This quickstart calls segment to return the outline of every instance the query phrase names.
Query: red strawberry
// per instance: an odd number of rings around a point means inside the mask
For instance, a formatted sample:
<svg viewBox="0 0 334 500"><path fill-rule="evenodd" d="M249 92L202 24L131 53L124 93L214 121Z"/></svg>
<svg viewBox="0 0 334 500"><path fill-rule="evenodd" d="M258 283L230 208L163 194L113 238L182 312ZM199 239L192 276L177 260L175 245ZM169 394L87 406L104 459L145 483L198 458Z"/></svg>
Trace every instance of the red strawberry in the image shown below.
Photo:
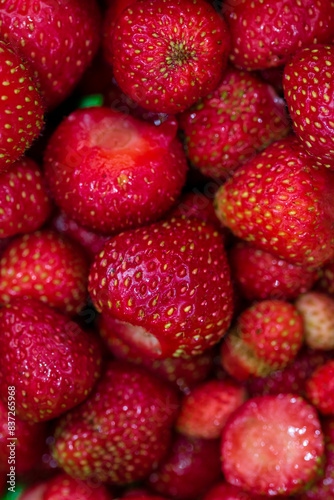
<svg viewBox="0 0 334 500"><path fill-rule="evenodd" d="M230 47L230 37L225 23L221 16L205 0L144 0L135 3L122 12L111 35L106 33L104 46L107 59L113 64L115 77L122 90L145 108L158 112L176 113L184 110L216 87L222 75Z"/></svg>
<svg viewBox="0 0 334 500"><path fill-rule="evenodd" d="M209 439L219 438L228 418L246 399L246 393L244 387L241 385L229 380L211 380L197 386L183 399L180 412L176 424L176 429L181 433L191 437Z"/></svg>
<svg viewBox="0 0 334 500"><path fill-rule="evenodd" d="M334 299L324 294L316 292L309 292L299 297L295 305L302 317L304 326L305 340L307 345L314 349L329 350L334 349Z"/></svg>
<svg viewBox="0 0 334 500"><path fill-rule="evenodd" d="M199 169L205 175L215 178L225 179L229 177L236 168L246 162L258 152L262 150L272 142L281 138L288 134L290 129L283 99L279 98L272 87L262 81L256 76L245 72L230 68L225 74L220 84L214 91L181 115L180 124L185 133L187 154L192 164Z"/></svg>
<svg viewBox="0 0 334 500"><path fill-rule="evenodd" d="M242 296L251 301L256 300L273 299L288 300L297 298L299 294L307 292L314 284L318 275L316 271L308 270L303 267L295 265L274 255L269 252L259 249L246 242L239 242L229 251L229 260L231 267L232 274L238 290Z"/></svg>
<svg viewBox="0 0 334 500"><path fill-rule="evenodd" d="M148 227L122 233L109 241L96 259L91 271L89 288L94 305L102 312L108 314L121 322L123 339L135 344L152 357L175 357L198 354L218 342L228 328L232 315L232 289L225 251L220 234L211 226L196 219L169 219L152 225Z"/></svg>
<svg viewBox="0 0 334 500"><path fill-rule="evenodd" d="M59 422L57 428L54 455L60 466L72 476L81 479L90 479L117 484L126 484L143 478L149 474L166 453L170 439L170 427L176 416L178 405L177 397L172 389L145 370L123 362L114 362L109 365L107 370L97 385L95 390L82 405L69 412Z"/></svg>
<svg viewBox="0 0 334 500"><path fill-rule="evenodd" d="M32 68L40 90L48 107L54 107L71 93L84 71L91 61L99 43L99 29L100 17L98 8L95 0L2 0L0 8L0 35L4 40L8 40L17 50L23 59L27 60Z"/></svg>
<svg viewBox="0 0 334 500"><path fill-rule="evenodd" d="M220 468L219 441L213 440L191 439L181 435L176 435L171 447L169 453L156 472L152 473L149 478L149 485L156 493L181 500L188 500L200 497L209 487L221 477Z"/></svg>
<svg viewBox="0 0 334 500"><path fill-rule="evenodd" d="M77 479L75 479L63 473L57 476L46 483L46 487L43 496L43 500L98 500L112 500L112 495L107 490L105 486L93 481L87 483Z"/></svg>
<svg viewBox="0 0 334 500"><path fill-rule="evenodd" d="M35 162L28 158L23 158L11 166L10 171L0 174L0 202L1 206L0 215L0 237L4 238L21 233L27 233L38 229L48 217L50 213L51 206L40 170Z"/></svg>
<svg viewBox="0 0 334 500"><path fill-rule="evenodd" d="M15 53L9 45L0 40L0 72L1 76L0 81L1 87L0 110L1 121L0 122L1 131L0 138L0 173L6 171L11 164L19 158L38 136L43 126L43 116L44 108L41 98L31 77L32 75L30 69L23 64L23 60Z"/></svg>
<svg viewBox="0 0 334 500"><path fill-rule="evenodd" d="M261 494L274 495L281 494L288 495L302 489L319 474L324 450L324 440L317 414L314 408L301 398L293 395L283 394L275 396L266 396L250 399L240 407L238 411L233 414L224 429L222 443L222 457L223 471L226 479L229 483L247 490L252 494Z"/></svg>
<svg viewBox="0 0 334 500"><path fill-rule="evenodd" d="M291 0L280 0L273 2L269 0L255 0L251 2L247 0L232 0L223 4L223 10L231 32L232 44L231 61L237 66L248 70L261 69L283 65L299 48L309 46L313 44L330 42L333 37L334 25L334 6L331 0Z"/></svg>
<svg viewBox="0 0 334 500"><path fill-rule="evenodd" d="M317 287L321 291L331 295L332 296L334 296L334 260L324 266L323 268L319 270L320 278L319 282L317 283Z"/></svg>
<svg viewBox="0 0 334 500"><path fill-rule="evenodd" d="M246 380L250 375L259 376L265 376L274 371L283 368L294 360L302 344L303 338L303 327L302 320L296 308L285 301L273 300L268 300L257 303L243 312L239 317L236 325L222 345L222 364L226 371L239 380Z"/></svg>
<svg viewBox="0 0 334 500"><path fill-rule="evenodd" d="M322 265L334 257L334 174L323 167L316 166L294 137L289 137L273 144L235 172L233 178L220 188L216 196L217 214L224 224L230 228L236 236L251 242L258 247L293 263L314 268Z"/></svg>
<svg viewBox="0 0 334 500"><path fill-rule="evenodd" d="M166 123L160 127L156 127L110 109L97 107L77 110L64 120L52 137L47 149L45 160L46 174L57 203L68 216L91 229L109 234L123 229L146 224L161 217L172 205L179 194L185 181L187 166L185 157L180 143L176 138L177 127L175 121Z"/></svg>
<svg viewBox="0 0 334 500"><path fill-rule="evenodd" d="M103 45L105 45L105 57L108 61L111 48L111 43L116 23L119 17L124 10L128 7L136 2L138 0L107 0L107 9L105 14L105 18L103 28ZM111 63L111 59L109 62Z"/></svg>
<svg viewBox="0 0 334 500"><path fill-rule="evenodd" d="M85 254L77 244L53 231L43 230L33 233L18 237L9 244L3 253L0 262L0 299L2 303L10 302L13 297L20 297L36 299L71 315L78 313L84 306L87 298L88 262Z"/></svg>
<svg viewBox="0 0 334 500"><path fill-rule="evenodd" d="M251 495L243 490L224 481L219 483L210 489L206 494L202 500L264 500L269 497L265 496ZM275 499L283 497L275 496Z"/></svg>
<svg viewBox="0 0 334 500"><path fill-rule="evenodd" d="M35 484L27 488L19 498L19 500L43 500L43 496L46 489L46 483L44 482L42 483Z"/></svg>
<svg viewBox="0 0 334 500"><path fill-rule="evenodd" d="M315 371L308 380L306 386L306 395L310 402L317 408L319 412L325 415L334 415L334 360L330 360L316 370Z"/></svg>
<svg viewBox="0 0 334 500"><path fill-rule="evenodd" d="M292 120L295 132L307 152L322 162L331 164L334 170L334 120L333 116L334 96L334 46L315 45L311 48L306 48L298 52L286 66L284 72L284 93Z"/></svg>
<svg viewBox="0 0 334 500"><path fill-rule="evenodd" d="M0 347L2 354L2 362L0 372L0 395L3 401L7 401L8 393L8 386L15 386L15 400L16 412L22 419L35 422L49 420L65 412L85 399L92 388L99 374L99 367L101 358L96 341L80 329L78 325L45 305L32 300L24 301L18 299L0 309Z"/></svg>

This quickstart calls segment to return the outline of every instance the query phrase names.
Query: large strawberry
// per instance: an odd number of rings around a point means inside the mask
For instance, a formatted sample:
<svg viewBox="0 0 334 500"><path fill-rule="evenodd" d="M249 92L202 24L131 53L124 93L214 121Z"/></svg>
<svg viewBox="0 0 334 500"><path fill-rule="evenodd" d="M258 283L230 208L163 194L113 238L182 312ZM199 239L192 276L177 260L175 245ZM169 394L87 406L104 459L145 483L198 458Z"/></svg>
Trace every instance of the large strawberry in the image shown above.
<svg viewBox="0 0 334 500"><path fill-rule="evenodd" d="M40 90L48 107L54 107L66 97L74 88L97 49L99 41L99 29L100 17L97 5L95 0L3 0L0 5L0 36L11 43L22 57L29 62L32 68Z"/></svg>
<svg viewBox="0 0 334 500"><path fill-rule="evenodd" d="M105 49L108 59L113 65L115 77L122 90L142 106L153 111L176 113L184 110L216 87L224 71L230 46L230 37L225 22L209 3L203 0L143 0L135 3L122 12L116 23L109 40L105 37Z"/></svg>
<svg viewBox="0 0 334 500"><path fill-rule="evenodd" d="M258 247L293 263L314 268L328 262L334 255L334 173L314 164L311 158L302 148L296 138L290 137L276 142L236 171L233 177L221 187L216 196L217 215L237 236L250 242Z"/></svg>
<svg viewBox="0 0 334 500"><path fill-rule="evenodd" d="M214 227L196 219L169 219L152 225L148 227L122 233L108 241L91 269L89 290L93 301L98 310L106 313L118 320L118 333L127 341L135 344L152 357L164 357L200 354L204 350L216 343L224 334L230 323L232 315L232 289L229 270L221 236Z"/></svg>

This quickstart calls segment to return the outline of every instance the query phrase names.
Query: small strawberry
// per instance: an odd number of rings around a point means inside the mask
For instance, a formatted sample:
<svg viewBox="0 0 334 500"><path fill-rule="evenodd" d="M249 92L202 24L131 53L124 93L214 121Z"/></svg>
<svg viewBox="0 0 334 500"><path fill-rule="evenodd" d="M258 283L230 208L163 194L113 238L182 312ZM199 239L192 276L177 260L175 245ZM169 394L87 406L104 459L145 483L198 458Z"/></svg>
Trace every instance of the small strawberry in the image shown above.
<svg viewBox="0 0 334 500"><path fill-rule="evenodd" d="M263 250L268 251L281 258L298 265L315 268L324 264L334 256L334 173L323 167L316 166L308 154L304 152L296 138L290 137L276 142L236 171L233 177L226 182L218 191L216 197L217 214L224 224L230 228L235 235L250 242Z"/></svg>
<svg viewBox="0 0 334 500"><path fill-rule="evenodd" d="M46 485L43 496L43 500L94 500L112 500L112 496L108 491L105 486L96 482L85 482L71 477L63 473L46 482L45 485Z"/></svg>
<svg viewBox="0 0 334 500"><path fill-rule="evenodd" d="M294 360L302 344L303 338L303 326L301 317L294 306L284 301L274 300L267 300L258 303L247 309L239 317L236 325L232 330L222 345L222 364L226 371L239 380L246 380L250 375L257 376L265 376L274 371L283 368Z"/></svg>
<svg viewBox="0 0 334 500"><path fill-rule="evenodd" d="M112 63L116 80L124 92L145 108L158 112L175 113L183 111L216 87L225 68L230 45L230 37L224 20L209 3L203 0L144 0L135 3L121 13L111 34L105 33L104 46L107 59Z"/></svg>
<svg viewBox="0 0 334 500"><path fill-rule="evenodd" d="M54 455L60 466L73 477L86 480L92 479L115 484L127 484L143 478L149 474L166 453L169 445L171 432L170 427L175 419L178 406L176 394L169 386L141 368L122 362L111 362L94 391L84 403L61 418L57 426L55 436Z"/></svg>
<svg viewBox="0 0 334 500"><path fill-rule="evenodd" d="M293 121L294 131L307 152L334 170L334 121L333 117L334 95L334 46L326 46L317 44L313 47L305 48L297 53L285 67L284 74L284 94L287 102L290 115Z"/></svg>
<svg viewBox="0 0 334 500"><path fill-rule="evenodd" d="M297 299L295 305L303 320L305 337L305 341L308 346L314 349L329 350L334 349L334 299L324 294L316 292L308 292Z"/></svg>
<svg viewBox="0 0 334 500"><path fill-rule="evenodd" d="M255 75L230 68L225 74L219 85L214 91L181 115L180 124L185 134L187 155L192 164L199 169L204 175L224 180L229 177L236 168L247 161L272 142L281 138L289 133L290 129L283 99L279 98L272 87L262 81Z"/></svg>
<svg viewBox="0 0 334 500"><path fill-rule="evenodd" d="M43 304L32 300L23 300L17 299L0 309L0 347L2 354L0 372L0 395L3 401L7 401L8 395L8 386L15 386L15 403L17 415L25 420L36 422L52 419L77 405L85 399L91 390L99 374L99 368L101 356L95 340L79 328L77 324Z"/></svg>
<svg viewBox="0 0 334 500"><path fill-rule="evenodd" d="M50 214L51 206L42 175L36 163L32 160L28 158L22 158L11 166L8 172L0 173L0 238L6 238L21 233L28 233L37 229L43 224Z"/></svg>
<svg viewBox="0 0 334 500"><path fill-rule="evenodd" d="M28 62L34 73L38 86L48 107L54 107L67 97L75 87L84 71L91 61L99 43L99 34L100 14L95 0L2 0L0 7L0 36L11 43L24 60Z"/></svg>
<svg viewBox="0 0 334 500"><path fill-rule="evenodd" d="M87 288L89 268L88 261L84 252L77 244L53 231L49 230L43 230L15 238L7 247L3 253L0 262L0 303L10 302L15 297L21 297L39 300L68 314L73 315L79 312L85 304L87 296Z"/></svg>
<svg viewBox="0 0 334 500"><path fill-rule="evenodd" d="M105 108L96 107L77 110L63 121L53 135L46 150L45 161L46 175L57 203L66 215L93 230L108 234L148 223L159 218L171 207L178 196L184 184L187 170L186 159L180 143L176 137L177 127L175 121L167 122L160 127L143 122L124 114Z"/></svg>
<svg viewBox="0 0 334 500"><path fill-rule="evenodd" d="M269 0L230 0L224 3L222 9L230 29L232 40L232 49L230 58L235 66L249 70L257 70L280 66L286 63L290 56L302 47L307 47L313 44L330 42L333 38L334 24L334 3L330 0L277 0L273 2Z"/></svg>
<svg viewBox="0 0 334 500"><path fill-rule="evenodd" d="M40 96L36 88L36 84L32 79L32 74L29 67L24 65L22 59L12 50L11 46L0 40L0 72L1 76L0 81L1 86L0 101L0 127L1 131L0 138L0 173L6 171L11 164L22 156L25 150L29 148L33 141L39 134L43 126L43 119L44 107Z"/></svg>
<svg viewBox="0 0 334 500"><path fill-rule="evenodd" d="M334 260L323 266L323 268L319 270L319 282L317 283L317 287L321 292L326 293L334 297Z"/></svg>
<svg viewBox="0 0 334 500"><path fill-rule="evenodd" d="M334 360L330 360L316 370L307 381L306 386L306 395L309 400L318 410L322 415L334 415Z"/></svg>
<svg viewBox="0 0 334 500"><path fill-rule="evenodd" d="M213 227L196 219L173 219L162 221L148 227L122 233L109 240L91 268L89 290L94 304L100 312L104 312L120 322L123 340L136 345L148 356L159 358L175 357L199 354L219 341L226 331L230 323L232 315L232 289L227 261L221 236Z"/></svg>
<svg viewBox="0 0 334 500"><path fill-rule="evenodd" d="M230 418L223 431L222 448L222 456L223 472L227 481L232 484L248 491L252 494L282 495L288 495L302 490L307 483L317 478L320 472L324 450L324 440L316 410L303 399L291 394L282 394L275 396L266 396L254 398L247 401Z"/></svg>
<svg viewBox="0 0 334 500"><path fill-rule="evenodd" d="M274 255L269 252L259 249L248 243L244 242L240 242L230 249L229 256L229 260L234 281L238 291L249 301L271 299L289 300L297 298L299 294L304 293L311 289L316 280L318 273L293 264Z"/></svg>

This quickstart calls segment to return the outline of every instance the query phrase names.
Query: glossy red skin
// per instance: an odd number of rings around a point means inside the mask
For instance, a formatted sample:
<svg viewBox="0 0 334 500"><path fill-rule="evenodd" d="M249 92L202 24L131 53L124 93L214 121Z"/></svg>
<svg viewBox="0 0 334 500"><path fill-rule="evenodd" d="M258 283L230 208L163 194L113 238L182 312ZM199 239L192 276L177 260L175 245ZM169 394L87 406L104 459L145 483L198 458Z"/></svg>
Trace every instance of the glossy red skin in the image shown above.
<svg viewBox="0 0 334 500"><path fill-rule="evenodd" d="M0 173L6 171L11 164L20 158L26 149L30 147L33 141L40 134L44 121L44 106L36 87L36 83L32 79L32 73L29 67L24 65L23 61L20 56L13 51L11 46L0 40L0 79L1 89L0 112L1 117L0 122L1 131L0 136Z"/></svg>
<svg viewBox="0 0 334 500"><path fill-rule="evenodd" d="M15 396L16 414L22 419L33 422L39 422L53 419L83 401L87 397L99 375L101 358L97 343L76 324L47 306L36 301L17 299L0 309L0 326L2 334L0 340L3 363L0 372L0 395L3 401L7 401L8 393L8 386L16 386Z"/></svg>
<svg viewBox="0 0 334 500"><path fill-rule="evenodd" d="M76 243L54 231L48 230L43 230L15 238L7 247L3 253L0 262L0 303L9 303L14 297L29 298L39 300L69 315L74 315L82 309L86 302L89 267L87 258L83 250Z"/></svg>
<svg viewBox="0 0 334 500"><path fill-rule="evenodd" d="M317 368L307 381L306 386L306 395L309 400L318 410L322 415L334 415L334 360L329 360L324 365Z"/></svg>
<svg viewBox="0 0 334 500"><path fill-rule="evenodd" d="M161 221L148 227L122 233L109 240L95 261L91 269L89 281L89 290L94 304L98 310L126 323L125 327L132 326L140 326L154 336L158 344L153 348L148 347L147 352L152 357L158 358L175 357L199 354L218 342L226 331L231 321L233 305L230 275L221 235L213 227L196 219L170 219L165 222Z"/></svg>
<svg viewBox="0 0 334 500"><path fill-rule="evenodd" d="M317 45L299 51L286 66L284 72L284 92L290 115L293 121L293 128L302 145L308 153L326 164L333 163L330 168L334 169L334 126L333 116L334 98L334 46Z"/></svg>
<svg viewBox="0 0 334 500"><path fill-rule="evenodd" d="M289 137L276 142L236 171L233 177L226 182L217 192L215 202L218 216L226 226L230 228L235 235L253 244L263 250L268 251L281 258L298 265L314 269L324 264L332 258L334 253L334 173L323 167L316 166L308 154L304 152L296 138Z"/></svg>
<svg viewBox="0 0 334 500"><path fill-rule="evenodd" d="M216 87L225 68L230 45L230 38L225 21L205 0L143 0L132 5L121 14L117 21L112 38L106 39L104 45L106 57L113 65L115 78L124 92L145 108L156 112L175 113L183 111Z"/></svg>
<svg viewBox="0 0 334 500"><path fill-rule="evenodd" d="M0 36L11 43L24 60L28 62L32 69L39 89L48 107L55 107L69 95L77 84L85 69L91 61L98 47L99 42L100 14L95 0L30 0L5 0L1 3L0 12Z"/></svg>
<svg viewBox="0 0 334 500"><path fill-rule="evenodd" d="M23 158L11 165L9 171L5 172L0 175L0 204L2 209L0 215L0 237L4 238L16 235L22 233L28 233L39 229L48 217L51 210L51 204L46 189L45 183L40 170L35 162L28 158Z"/></svg>
<svg viewBox="0 0 334 500"><path fill-rule="evenodd" d="M175 137L177 130L175 123L168 123L159 128L108 108L97 107L77 110L62 122L52 137L46 150L45 161L46 176L56 201L65 214L90 229L108 234L148 223L161 217L173 204L179 195L185 181L187 166L181 144Z"/></svg>
<svg viewBox="0 0 334 500"><path fill-rule="evenodd" d="M87 483L71 477L66 474L61 474L47 482L47 485L43 496L43 500L65 500L69 499L76 500L92 500L93 497L96 500L112 500L112 496L108 491L105 486L96 482Z"/></svg>
<svg viewBox="0 0 334 500"><path fill-rule="evenodd" d="M142 353L134 346L125 342L117 333L117 321L102 313L99 323L99 332L106 344L108 348L116 359L125 360L138 365L142 365L166 381L171 383L183 392L188 393L191 388L202 382L206 379L213 368L214 351L209 350L199 355L184 359L182 358L170 358L153 360Z"/></svg>
<svg viewBox="0 0 334 500"><path fill-rule="evenodd" d="M310 290L314 284L319 272L306 269L303 267L295 265L270 253L259 249L246 242L239 242L229 251L229 260L234 281L240 294L249 301L271 299L289 300L297 298L301 294Z"/></svg>
<svg viewBox="0 0 334 500"><path fill-rule="evenodd" d="M143 369L122 361L110 363L94 391L84 403L70 412L60 420L57 426L55 436L54 456L62 468L73 477L87 480L91 478L104 482L121 485L136 481L148 475L167 452L170 441L170 428L177 414L178 402L176 394L172 388Z"/></svg>
<svg viewBox="0 0 334 500"><path fill-rule="evenodd" d="M273 3L269 0L255 0L251 3L246 0L229 2L223 5L223 11L231 33L232 45L230 60L238 67L249 70L259 70L283 65L298 49L318 43L330 42L333 38L334 22L334 6L331 0L304 0L300 2L293 0L280 0Z"/></svg>
<svg viewBox="0 0 334 500"><path fill-rule="evenodd" d="M114 31L115 26L118 19L122 12L131 5L135 3L138 0L107 0L108 4L103 25L103 46L105 46L105 57L109 64L113 63L112 62L109 56L111 50L111 43Z"/></svg>
<svg viewBox="0 0 334 500"><path fill-rule="evenodd" d="M334 296L334 261L332 261L327 264L319 271L320 273L320 278L318 284L317 282L317 287L321 291L333 296Z"/></svg>
<svg viewBox="0 0 334 500"><path fill-rule="evenodd" d="M185 134L187 155L192 164L200 170L206 176L225 180L232 175L234 170L264 149L271 143L287 135L291 131L283 99L279 98L273 88L254 74L229 68L225 73L219 85L214 91L181 115L180 124Z"/></svg>
<svg viewBox="0 0 334 500"><path fill-rule="evenodd" d="M302 490L306 484L317 478L321 470L321 466L324 450L324 440L316 410L303 399L291 394L283 394L275 396L266 396L250 399L233 414L224 429L221 448L223 473L227 481L232 484L248 491L253 494L275 495L280 494L288 495Z"/></svg>
<svg viewBox="0 0 334 500"><path fill-rule="evenodd" d="M148 482L151 489L158 494L182 500L188 500L199 497L215 482L219 480L221 476L220 468L219 441L215 440L191 439L181 435L176 435L166 458L157 470L150 475Z"/></svg>

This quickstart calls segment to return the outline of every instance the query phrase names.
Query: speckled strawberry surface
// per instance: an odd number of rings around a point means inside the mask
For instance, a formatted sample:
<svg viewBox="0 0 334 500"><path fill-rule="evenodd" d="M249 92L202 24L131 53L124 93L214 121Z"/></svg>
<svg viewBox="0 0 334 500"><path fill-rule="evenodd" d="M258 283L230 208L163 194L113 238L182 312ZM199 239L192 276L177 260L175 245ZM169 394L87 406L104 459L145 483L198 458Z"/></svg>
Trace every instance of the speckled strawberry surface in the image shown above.
<svg viewBox="0 0 334 500"><path fill-rule="evenodd" d="M43 500L65 500L69 499L74 500L92 500L93 497L96 500L112 500L112 496L104 485L101 485L92 481L90 483L75 479L66 474L63 473L46 482L46 487L43 496Z"/></svg>
<svg viewBox="0 0 334 500"><path fill-rule="evenodd" d="M303 294L296 300L295 305L301 315L303 321L305 336L305 341L308 346L314 349L326 350L330 350L334 349L334 299L325 294L313 291Z"/></svg>
<svg viewBox="0 0 334 500"><path fill-rule="evenodd" d="M317 289L332 296L334 296L334 261L330 261L329 263L322 267L319 271L319 281L317 284Z"/></svg>

